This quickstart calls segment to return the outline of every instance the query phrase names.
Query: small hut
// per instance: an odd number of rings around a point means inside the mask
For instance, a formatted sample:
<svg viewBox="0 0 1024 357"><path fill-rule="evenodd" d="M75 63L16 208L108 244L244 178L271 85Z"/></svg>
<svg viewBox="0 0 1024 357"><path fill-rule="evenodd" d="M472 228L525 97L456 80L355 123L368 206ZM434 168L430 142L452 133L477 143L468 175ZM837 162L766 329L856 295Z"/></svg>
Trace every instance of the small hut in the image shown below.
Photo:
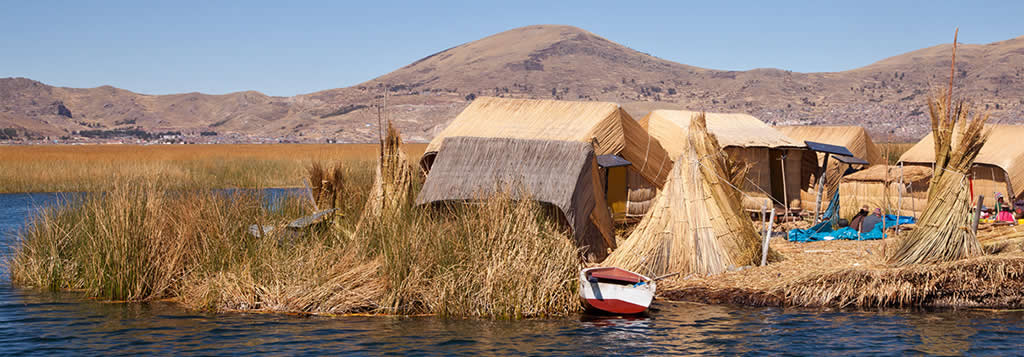
<svg viewBox="0 0 1024 357"><path fill-rule="evenodd" d="M672 166L671 160L658 141L653 139L636 121L617 104L604 102L585 102L478 97L429 143L421 160L421 167L429 173L440 149L447 138L459 136L581 142L592 145L595 155L616 155L627 161L625 181L614 175L615 182L602 182L607 197L626 198L625 204L608 203L613 208L612 215L618 219L632 218L639 219L645 212L655 192L663 186ZM609 176L603 173L598 176L603 179Z"/></svg>
<svg viewBox="0 0 1024 357"><path fill-rule="evenodd" d="M430 172L416 200L418 205L449 201L470 201L484 198L505 189L516 198L528 198L557 207L563 221L571 230L574 241L589 259L600 261L616 246L612 221L606 206L596 157L592 145L583 142L502 138L448 137L438 151Z"/></svg>
<svg viewBox="0 0 1024 357"><path fill-rule="evenodd" d="M900 211L901 215L918 217L923 211L927 204L928 187L932 174L931 167L915 165L902 167L885 165L876 165L866 169L843 177L839 184L840 196L840 217L851 218L864 205L874 208L885 208L893 212Z"/></svg>
<svg viewBox="0 0 1024 357"><path fill-rule="evenodd" d="M731 158L745 163L750 166L743 186L743 207L749 211L759 211L766 201L775 202L778 207L783 203L800 206L801 197L800 192L808 187L809 178L802 177L801 167L805 156L809 156L813 159L813 153L807 150L805 143L790 138L752 116L745 114L706 113L707 130L716 136L718 141ZM644 127L652 137L656 138L673 158L682 155L685 147L683 139L687 134L691 118L699 112L676 110L654 110L640 120L640 125Z"/></svg>
<svg viewBox="0 0 1024 357"><path fill-rule="evenodd" d="M1024 198L1024 146L1020 143L1024 135L1024 125L1007 125L991 124L986 126L990 134L988 138L974 162L972 167L974 199L980 196L986 197L986 205L990 206L995 202L994 198L995 192L1005 195L1009 202ZM930 167L934 165L935 155L933 134L928 134L899 158L907 166L923 166Z"/></svg>
<svg viewBox="0 0 1024 357"><path fill-rule="evenodd" d="M803 142L810 141L846 147L855 157L868 162L866 166L886 164L881 152L863 127L855 126L780 126L775 128L792 139ZM819 180L817 169L824 165L825 154L819 152L814 160L803 164L803 177L810 177L809 189L801 191L801 198L804 209L814 210L817 193L815 189ZM861 169L866 165L860 164L852 164L838 160L833 156L828 164L825 174L825 185L830 189L823 200L827 200L838 186L844 174L848 172L850 168Z"/></svg>

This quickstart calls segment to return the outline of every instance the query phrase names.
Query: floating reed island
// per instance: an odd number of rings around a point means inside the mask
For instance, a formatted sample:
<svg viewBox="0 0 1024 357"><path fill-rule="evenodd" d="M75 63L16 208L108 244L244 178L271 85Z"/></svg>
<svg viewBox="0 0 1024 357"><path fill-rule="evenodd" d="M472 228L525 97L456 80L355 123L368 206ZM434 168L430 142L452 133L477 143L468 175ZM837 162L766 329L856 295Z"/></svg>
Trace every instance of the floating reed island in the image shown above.
<svg viewBox="0 0 1024 357"><path fill-rule="evenodd" d="M560 226L536 200L514 198L503 191L480 197L475 204L450 204L434 209L415 209L411 200L419 189L418 173L400 150L398 133L390 128L378 153L378 165L310 166L310 197L286 197L267 206L260 192L168 189L159 179L122 181L104 193L84 196L66 205L44 209L21 234L20 243L9 263L12 282L17 286L80 292L100 300L131 302L168 300L196 310L263 312L327 315L362 314L427 314L497 318L561 316L580 311L575 278L582 256ZM322 219L293 220L312 211L333 213Z"/></svg>
<svg viewBox="0 0 1024 357"><path fill-rule="evenodd" d="M861 129L788 130L808 139L795 140L749 115L655 110L637 122L616 103L478 97L429 144L417 165L403 149L399 133L388 124L375 151L377 164L317 163L307 166L308 195L286 197L268 205L259 191L216 191L217 186L185 186L164 175L134 176L111 181L110 190L80 197L66 206L44 209L23 232L9 265L13 284L44 289L80 291L93 298L116 301L172 300L192 309L331 315L358 314L427 314L497 318L564 316L581 311L577 279L581 267L614 266L651 276L670 277L658 284L661 298L716 303L779 306L841 307L979 306L1005 308L1024 307L1024 230L1016 225L980 223L976 164L992 132L985 114L972 114L966 101L953 101L952 86L927 102L932 121L933 165L891 166ZM880 240L839 240L797 243L774 237L772 217L779 217L775 232L812 226L816 233L838 231L843 210L866 204L902 209L905 200L917 223L865 234ZM1015 165L994 165L1014 175L985 181L982 187L1002 187L1014 198L1024 196Z"/></svg>
<svg viewBox="0 0 1024 357"><path fill-rule="evenodd" d="M948 89L931 97L928 103L931 118L934 165L927 175L920 175L919 168L898 173L920 176L905 183L901 177L898 187L890 191L892 168L887 166L866 171L850 182L877 181L882 189L876 193L888 202L892 194L902 196L905 186L927 178L927 202L916 224L902 226L900 231L891 233L889 238L871 241L825 241L797 243L777 239L771 242L771 248L785 258L766 266L734 268L720 274L696 274L664 283L663 297L680 300L765 306L850 307L864 308L929 306L958 307L1019 308L1024 305L1024 233L1018 226L996 225L979 225L981 204L973 190L975 161L990 134L990 127L986 127L987 114L972 114L967 101L953 101L952 83ZM677 167L688 160L679 157L676 161ZM699 255L691 254L691 260L700 261ZM722 219L718 216L707 219L712 222Z"/></svg>

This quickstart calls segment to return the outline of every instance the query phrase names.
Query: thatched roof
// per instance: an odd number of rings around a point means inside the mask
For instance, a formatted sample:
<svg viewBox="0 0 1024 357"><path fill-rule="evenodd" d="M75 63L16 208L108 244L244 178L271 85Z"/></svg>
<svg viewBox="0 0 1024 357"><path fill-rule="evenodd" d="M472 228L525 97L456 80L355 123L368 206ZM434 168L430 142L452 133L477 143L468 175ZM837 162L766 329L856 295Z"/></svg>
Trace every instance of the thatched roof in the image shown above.
<svg viewBox="0 0 1024 357"><path fill-rule="evenodd" d="M790 138L800 142L810 141L843 146L850 150L855 157L863 159L873 165L886 163L880 150L871 139L864 127L854 126L779 126L775 128Z"/></svg>
<svg viewBox="0 0 1024 357"><path fill-rule="evenodd" d="M740 202L741 193L733 188L743 179L743 169L723 154L721 147L708 132L703 120L697 119L687 128L688 135L678 139L682 144L682 154L676 158L672 174L650 210L621 247L610 255L604 264L658 275L679 272L683 276L690 274L717 274L734 267L754 264L760 255L760 239L749 218L743 211Z"/></svg>
<svg viewBox="0 0 1024 357"><path fill-rule="evenodd" d="M721 147L734 147L799 148L805 147L802 141L795 140L788 137L781 132L750 115L735 113L706 113L707 127L711 134L716 136ZM683 140L689 127L691 118L699 112L679 110L654 110L640 120L640 125L646 129L652 136L659 140L673 158L683 153Z"/></svg>
<svg viewBox="0 0 1024 357"><path fill-rule="evenodd" d="M845 176L842 181L847 182L857 181L866 182L898 182L901 170L903 175L903 181L907 183L930 179L932 175L932 170L930 167L913 165L905 165L902 169L898 166L876 165L867 169Z"/></svg>
<svg viewBox="0 0 1024 357"><path fill-rule="evenodd" d="M605 102L585 102L478 97L427 145L421 164L427 170L446 138L462 136L581 142L593 144L595 155L612 154L620 155L632 163L632 167L646 179L659 187L663 185L671 166L671 161L657 140L653 140L639 124L617 104Z"/></svg>
<svg viewBox="0 0 1024 357"><path fill-rule="evenodd" d="M482 199L500 190L511 190L512 197L525 197L559 207L571 229L577 244L599 259L604 259L608 249L615 247L611 220L602 191L593 148L590 144L582 142L547 140L530 140L503 138L449 137L444 142L416 200L417 204L447 201L466 201Z"/></svg>
<svg viewBox="0 0 1024 357"><path fill-rule="evenodd" d="M1010 179L1010 183L1014 191L1014 196L1020 195L1024 190L1024 145L1021 140L1024 136L1024 125L1007 125L992 124L984 126L989 130L990 135L973 163L995 166L1003 169ZM934 164L935 159L933 134L929 134L902 155L900 161L907 163ZM952 140L958 141L959 137Z"/></svg>

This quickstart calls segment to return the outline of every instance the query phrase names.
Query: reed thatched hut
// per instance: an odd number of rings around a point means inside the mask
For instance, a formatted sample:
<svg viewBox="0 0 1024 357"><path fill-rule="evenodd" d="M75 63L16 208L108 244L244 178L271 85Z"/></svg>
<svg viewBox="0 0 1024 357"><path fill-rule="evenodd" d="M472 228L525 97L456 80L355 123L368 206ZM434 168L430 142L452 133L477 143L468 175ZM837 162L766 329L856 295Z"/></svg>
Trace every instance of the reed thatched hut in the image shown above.
<svg viewBox="0 0 1024 357"><path fill-rule="evenodd" d="M430 172L442 145L448 138L462 136L474 137L581 142L591 144L596 155L617 155L629 162L625 180L606 181L607 172L600 175L608 197L621 197L627 201L608 202L616 219L642 216L657 190L663 186L672 166L671 159L658 141L653 139L636 121L617 104L605 102L585 102L478 97L429 143L421 160L421 166L425 171Z"/></svg>
<svg viewBox="0 0 1024 357"><path fill-rule="evenodd" d="M590 259L600 261L616 246L612 221L606 206L594 149L589 143L570 141L466 137L448 137L437 152L430 172L416 200L416 204L426 204L449 201L469 201L482 199L506 189L516 198L528 198L557 207L563 221L571 230L574 241Z"/></svg>
<svg viewBox="0 0 1024 357"><path fill-rule="evenodd" d="M759 211L768 199L779 207L783 204L801 206L801 190L807 189L809 180L801 170L806 155L813 159L813 152L806 150L806 145L801 141L794 140L750 115L734 113L706 113L707 130L716 136L719 143L732 159L744 162L750 166L743 187L743 208L752 211ZM659 141L671 157L678 157L684 153L685 146L683 140L687 134L691 119L697 112L678 110L654 110L640 120L640 125L647 130L650 135Z"/></svg>
<svg viewBox="0 0 1024 357"><path fill-rule="evenodd" d="M852 167L860 170L866 166L877 165L886 163L879 148L875 144L863 127L855 126L780 126L775 128L792 139L803 142L810 141L846 147L856 158L866 161L869 165L853 164L836 160L834 156L830 159L824 174L826 187L830 188L829 193L833 193L843 176ZM821 168L824 164L825 154L819 152L813 160L803 164L804 176L811 178L808 189L801 190L801 198L804 209L813 210L817 197L816 187L819 180L817 168ZM824 200L831 196L826 194Z"/></svg>
<svg viewBox="0 0 1024 357"><path fill-rule="evenodd" d="M1007 125L991 124L986 126L990 134L977 157L971 170L974 178L973 182L975 199L979 196L986 196L986 205L990 206L995 202L994 197L995 193L1003 194L1009 199L1024 199L1024 145L1020 144L1024 136L1024 125ZM934 165L935 155L933 134L928 134L900 157L900 161L907 166L923 166L930 167Z"/></svg>
<svg viewBox="0 0 1024 357"><path fill-rule="evenodd" d="M839 185L840 195L840 216L846 218L852 217L864 204L872 208L886 208L895 214L898 210L901 215L918 217L927 205L928 187L932 174L932 169L926 166L914 165L904 167L884 165L877 165L843 177Z"/></svg>

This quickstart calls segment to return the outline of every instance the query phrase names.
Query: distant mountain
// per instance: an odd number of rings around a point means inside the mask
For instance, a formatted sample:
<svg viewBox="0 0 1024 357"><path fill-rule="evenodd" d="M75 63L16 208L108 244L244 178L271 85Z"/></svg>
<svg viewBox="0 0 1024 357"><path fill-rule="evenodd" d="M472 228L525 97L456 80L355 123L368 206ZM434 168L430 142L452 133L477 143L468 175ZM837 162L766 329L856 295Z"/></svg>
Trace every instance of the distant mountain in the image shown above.
<svg viewBox="0 0 1024 357"><path fill-rule="evenodd" d="M880 140L917 139L929 130L924 101L930 91L948 81L950 44L940 45L895 56L855 70L827 73L802 73L772 69L724 71L695 67L664 60L623 46L586 31L571 26L542 25L514 29L432 54L390 73L358 85L290 97L271 97L254 91L217 95L200 94L146 95L106 86L88 89L54 87L23 78L0 79L0 128L13 128L41 135L60 136L85 130L112 130L118 128L139 128L149 131L211 131L259 136L309 139L334 138L346 141L369 141L376 137L377 105L386 83L390 88L389 115L409 140L428 140L477 95L621 102L637 118L656 107L749 113L768 122L791 124L839 124L862 125ZM958 45L957 94L972 98L979 109L988 109L996 122L1024 122L1024 36L987 45Z"/></svg>

